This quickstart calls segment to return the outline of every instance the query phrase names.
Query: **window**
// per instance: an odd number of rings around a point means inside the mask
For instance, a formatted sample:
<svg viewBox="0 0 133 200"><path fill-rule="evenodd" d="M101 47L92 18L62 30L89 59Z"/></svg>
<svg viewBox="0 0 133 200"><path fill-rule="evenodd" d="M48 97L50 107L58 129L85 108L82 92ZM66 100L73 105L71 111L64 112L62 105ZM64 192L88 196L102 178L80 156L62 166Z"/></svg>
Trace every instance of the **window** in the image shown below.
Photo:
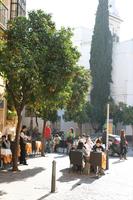
<svg viewBox="0 0 133 200"><path fill-rule="evenodd" d="M2 25L2 27L3 25L5 29L7 25L8 15L8 10L5 5L1 2L0 3L0 22Z"/></svg>
<svg viewBox="0 0 133 200"><path fill-rule="evenodd" d="M26 1L24 0L12 0L11 3L11 19L12 19L18 16L25 16L26 12Z"/></svg>
<svg viewBox="0 0 133 200"><path fill-rule="evenodd" d="M17 3L19 1L17 0L12 0L12 3Z"/></svg>

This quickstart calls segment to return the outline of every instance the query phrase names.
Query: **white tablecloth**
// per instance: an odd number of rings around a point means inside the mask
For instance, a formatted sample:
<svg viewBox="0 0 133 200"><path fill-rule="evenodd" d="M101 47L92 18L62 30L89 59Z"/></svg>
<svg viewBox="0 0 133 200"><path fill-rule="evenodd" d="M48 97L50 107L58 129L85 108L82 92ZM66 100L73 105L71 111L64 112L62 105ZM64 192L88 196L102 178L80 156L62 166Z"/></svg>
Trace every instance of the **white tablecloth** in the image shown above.
<svg viewBox="0 0 133 200"><path fill-rule="evenodd" d="M9 155L12 155L12 153L10 149L7 149L1 148L1 155L7 155L5 156Z"/></svg>

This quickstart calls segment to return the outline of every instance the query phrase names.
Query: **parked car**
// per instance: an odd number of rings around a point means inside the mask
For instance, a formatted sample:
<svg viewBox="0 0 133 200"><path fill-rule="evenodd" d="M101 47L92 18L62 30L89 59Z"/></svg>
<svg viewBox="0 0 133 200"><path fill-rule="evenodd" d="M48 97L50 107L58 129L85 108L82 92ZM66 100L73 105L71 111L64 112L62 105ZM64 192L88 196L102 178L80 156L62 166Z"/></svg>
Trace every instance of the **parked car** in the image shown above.
<svg viewBox="0 0 133 200"><path fill-rule="evenodd" d="M110 156L114 156L115 154L120 155L120 136L118 135L109 135L109 154Z"/></svg>

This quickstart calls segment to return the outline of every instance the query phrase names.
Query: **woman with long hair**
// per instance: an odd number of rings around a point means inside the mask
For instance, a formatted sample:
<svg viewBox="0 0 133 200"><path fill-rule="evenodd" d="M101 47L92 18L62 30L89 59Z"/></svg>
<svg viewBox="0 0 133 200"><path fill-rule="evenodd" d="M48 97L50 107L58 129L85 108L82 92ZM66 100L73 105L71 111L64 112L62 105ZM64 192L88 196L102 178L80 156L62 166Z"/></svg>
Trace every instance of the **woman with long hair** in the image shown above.
<svg viewBox="0 0 133 200"><path fill-rule="evenodd" d="M126 131L122 129L120 132L120 160L123 159L125 159L126 161L127 157L127 151L128 143L126 139L125 132Z"/></svg>

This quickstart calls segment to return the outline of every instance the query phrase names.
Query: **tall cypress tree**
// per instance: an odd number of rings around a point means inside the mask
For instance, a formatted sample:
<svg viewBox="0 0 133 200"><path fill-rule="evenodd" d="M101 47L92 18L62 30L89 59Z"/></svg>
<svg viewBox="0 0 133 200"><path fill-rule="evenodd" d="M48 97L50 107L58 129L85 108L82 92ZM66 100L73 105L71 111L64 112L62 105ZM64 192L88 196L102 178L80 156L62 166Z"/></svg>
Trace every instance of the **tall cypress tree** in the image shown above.
<svg viewBox="0 0 133 200"><path fill-rule="evenodd" d="M101 128L105 120L104 111L110 95L110 84L112 81L111 75L112 69L112 36L109 27L109 15L108 4L108 0L99 0L99 4L97 9L95 25L92 40L90 58L90 66L92 78L91 102L91 103L93 107L93 122L97 123L99 128Z"/></svg>

